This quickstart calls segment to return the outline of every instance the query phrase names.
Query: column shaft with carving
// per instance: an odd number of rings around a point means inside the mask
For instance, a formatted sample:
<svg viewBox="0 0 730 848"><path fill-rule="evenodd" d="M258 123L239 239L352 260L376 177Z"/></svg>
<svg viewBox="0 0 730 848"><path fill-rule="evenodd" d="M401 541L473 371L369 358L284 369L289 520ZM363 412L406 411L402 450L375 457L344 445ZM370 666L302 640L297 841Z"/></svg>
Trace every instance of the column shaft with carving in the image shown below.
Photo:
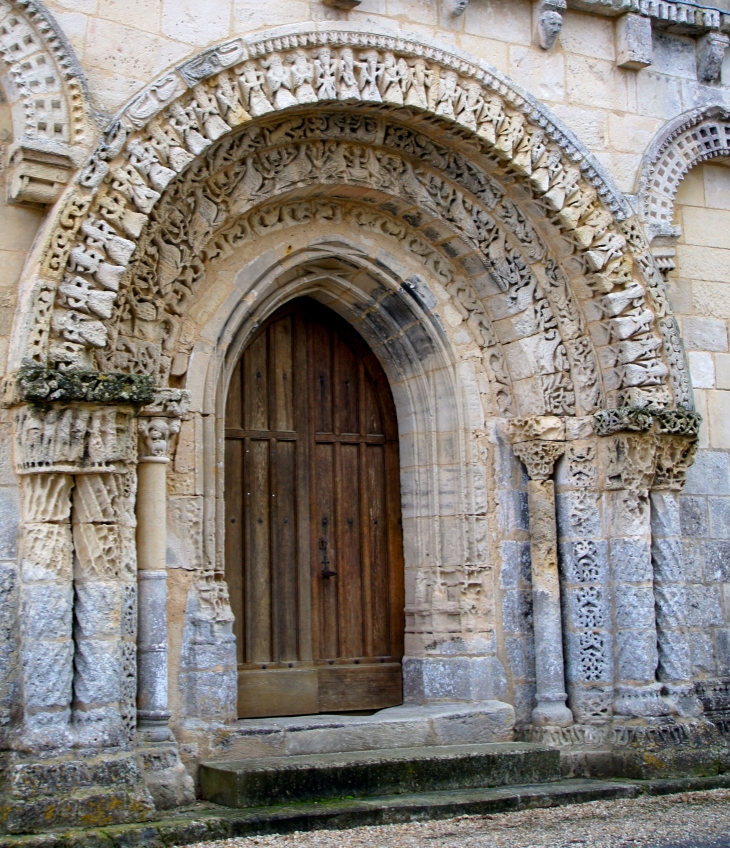
<svg viewBox="0 0 730 848"><path fill-rule="evenodd" d="M608 562L608 547L603 531L602 505L598 487L597 449L591 419L566 421L566 453L560 464L556 478L561 583L564 617L563 621L566 656L566 673L570 705L576 722L582 725L604 725L611 721L614 696L613 630L611 617L612 591Z"/></svg>
<svg viewBox="0 0 730 848"><path fill-rule="evenodd" d="M64 748L72 742L70 725L73 673L73 549L70 517L73 476L59 473L21 475L22 522L20 529L20 554L21 566L20 589L21 655L24 715L23 744L33 748Z"/></svg>
<svg viewBox="0 0 730 848"><path fill-rule="evenodd" d="M528 501L533 599L533 620L535 644L536 682L536 706L532 714L532 724L540 726L567 726L573 723L573 716L566 704L559 569L558 564L555 488L552 478L554 463L565 452L564 425L560 419L547 418L514 422L511 433L515 453L526 466L530 479L528 483ZM549 438L528 438L535 433Z"/></svg>
<svg viewBox="0 0 730 848"><path fill-rule="evenodd" d="M653 564L658 653L658 678L662 682L667 697L678 714L688 716L698 715L701 709L695 694L692 676L689 637L687 626L687 591L683 544L679 515L679 494L684 484L687 470L694 458L697 444L696 434L692 436L659 433L658 438L655 479L650 495Z"/></svg>
<svg viewBox="0 0 730 848"><path fill-rule="evenodd" d="M651 432L621 432L599 441L600 466L604 477L604 497L611 572L614 589L614 606L613 613L616 643L615 670L617 686L614 713L628 717L665 715L670 712L669 706L661 697L661 686L655 681L658 661L651 544L649 489L653 477L655 456L655 437Z"/></svg>
<svg viewBox="0 0 730 848"><path fill-rule="evenodd" d="M134 739L136 682L136 559L133 541L135 478L134 468L119 464L118 473L77 475L73 501L74 575L74 632L75 638L74 723L79 742L89 746L129 746Z"/></svg>

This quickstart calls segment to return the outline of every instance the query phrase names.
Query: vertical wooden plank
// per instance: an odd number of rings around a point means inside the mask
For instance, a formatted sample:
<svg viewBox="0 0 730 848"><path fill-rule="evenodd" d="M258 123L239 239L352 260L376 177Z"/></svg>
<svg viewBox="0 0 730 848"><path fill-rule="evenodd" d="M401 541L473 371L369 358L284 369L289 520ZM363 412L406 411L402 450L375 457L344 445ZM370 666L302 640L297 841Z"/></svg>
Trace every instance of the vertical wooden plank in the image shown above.
<svg viewBox="0 0 730 848"><path fill-rule="evenodd" d="M336 380L335 413L336 419L335 432L340 433L354 434L361 433L359 401L360 392L359 381L360 359L341 337L336 337L335 346Z"/></svg>
<svg viewBox="0 0 730 848"><path fill-rule="evenodd" d="M239 663L243 662L244 652L243 558L244 548L243 500L243 461L244 441L231 439L225 442L225 572L234 620L233 630L236 639L237 659Z"/></svg>
<svg viewBox="0 0 730 848"><path fill-rule="evenodd" d="M255 338L245 352L244 359L246 393L244 409L245 429L262 430L269 430L268 365L267 349L268 347L267 332L263 331Z"/></svg>
<svg viewBox="0 0 730 848"><path fill-rule="evenodd" d="M314 417L314 433L334 433L332 405L333 401L333 391L332 334L329 329L317 321L312 321L310 332L311 340L310 351L312 359L312 381L311 386Z"/></svg>
<svg viewBox="0 0 730 848"><path fill-rule="evenodd" d="M292 362L292 315L289 314L271 326L270 346L272 358L273 407L271 411L272 430L289 431L294 430Z"/></svg>
<svg viewBox="0 0 730 848"><path fill-rule="evenodd" d="M384 430L379 400L376 391L376 387L369 375L365 382L364 391L365 397L364 402L366 421L364 434L369 435L384 435Z"/></svg>
<svg viewBox="0 0 730 848"><path fill-rule="evenodd" d="M297 553L296 549L297 539L295 517L296 465L296 441L272 441L272 461L275 470L272 503L272 593L274 648L273 660L284 662L297 660Z"/></svg>
<svg viewBox="0 0 730 848"><path fill-rule="evenodd" d="M245 578L246 592L246 641L247 645L246 660L250 662L263 663L271 661L271 575L270 548L270 492L269 439L251 439L248 457L249 485L247 493L247 533L248 539Z"/></svg>
<svg viewBox="0 0 730 848"><path fill-rule="evenodd" d="M376 618L379 611L373 604L372 581L372 550L370 534L370 507L368 487L369 472L368 463L368 447L364 440L367 430L367 413L366 392L368 380L364 363L361 358L358 364L358 387L359 391L358 430L362 440L358 447L359 473L359 498L361 533L362 592L363 608L362 614L364 655L368 657L373 656L373 636L377 625Z"/></svg>
<svg viewBox="0 0 730 848"><path fill-rule="evenodd" d="M337 487L336 513L338 528L338 562L337 566L339 593L340 656L354 658L363 657L363 599L359 495L359 446L355 444L335 444Z"/></svg>
<svg viewBox="0 0 730 848"><path fill-rule="evenodd" d="M401 503L400 498L400 475L398 442L394 440L386 442L385 449L386 481L386 500L385 509L388 525L388 550L391 635L390 644L391 656L402 658L404 650L405 607Z"/></svg>
<svg viewBox="0 0 730 848"><path fill-rule="evenodd" d="M311 561L310 486L310 442L312 430L308 399L310 382L307 331L303 308L299 306L292 314L293 351L292 360L292 381L294 428L298 433L298 440L295 445L296 457L296 493L295 514L297 538L296 562L297 566L297 604L298 626L297 653L300 660L307 661L313 658L313 594Z"/></svg>
<svg viewBox="0 0 730 848"><path fill-rule="evenodd" d="M339 640L337 610L337 586L339 579L339 554L334 506L335 482L334 454L336 445L330 444L315 444L313 450L314 457L312 531L312 579L317 585L317 593L319 598L317 643L314 656L318 659L333 659L339 656L338 644ZM336 572L338 576L327 579L321 578L325 550L329 569ZM320 540L324 540L327 548L320 547Z"/></svg>
<svg viewBox="0 0 730 848"><path fill-rule="evenodd" d="M367 449L367 469L366 500L368 521L366 534L370 538L371 561L370 574L373 612L372 625L372 647L374 656L392 656L390 637L391 624L390 605L390 569L388 545L388 518L386 512L386 497L385 446L377 445L368 445Z"/></svg>

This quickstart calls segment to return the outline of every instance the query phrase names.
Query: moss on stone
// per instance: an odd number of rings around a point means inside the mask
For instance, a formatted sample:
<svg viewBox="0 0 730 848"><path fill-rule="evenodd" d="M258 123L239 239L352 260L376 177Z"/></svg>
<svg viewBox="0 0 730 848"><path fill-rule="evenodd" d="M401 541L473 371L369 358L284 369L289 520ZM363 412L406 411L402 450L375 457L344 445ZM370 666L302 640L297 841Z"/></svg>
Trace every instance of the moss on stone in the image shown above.
<svg viewBox="0 0 730 848"><path fill-rule="evenodd" d="M58 402L82 402L112 404L121 403L125 404L142 405L150 403L154 398L155 389L154 378L148 375L105 373L93 371L72 371L64 372L42 367L24 366L14 376L14 395L18 402L37 404L48 404Z"/></svg>

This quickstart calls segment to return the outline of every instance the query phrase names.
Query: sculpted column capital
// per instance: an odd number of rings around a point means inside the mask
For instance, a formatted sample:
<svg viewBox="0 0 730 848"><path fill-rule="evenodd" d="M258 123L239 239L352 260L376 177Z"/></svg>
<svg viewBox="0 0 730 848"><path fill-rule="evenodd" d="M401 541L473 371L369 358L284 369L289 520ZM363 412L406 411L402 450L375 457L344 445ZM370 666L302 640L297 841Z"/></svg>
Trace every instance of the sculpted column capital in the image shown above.
<svg viewBox="0 0 730 848"><path fill-rule="evenodd" d="M185 390L169 389L157 390L152 402L141 410L138 427L139 438L138 442L139 462L169 463L174 447L175 437L179 434L182 421L188 411L190 400L190 392Z"/></svg>
<svg viewBox="0 0 730 848"><path fill-rule="evenodd" d="M139 462L146 462L169 463L172 445L174 438L180 431L180 419L155 417L146 418L139 419Z"/></svg>
<svg viewBox="0 0 730 848"><path fill-rule="evenodd" d="M681 491L686 481L686 475L696 456L698 441L697 437L689 437L670 434L659 434L657 438L657 446L655 474L652 489L657 490L664 490Z"/></svg>
<svg viewBox="0 0 730 848"><path fill-rule="evenodd" d="M555 462L565 451L566 428L564 419L554 416L540 416L532 418L516 419L510 422L509 437L516 455L526 467L531 480L548 480L552 475Z"/></svg>
<svg viewBox="0 0 730 848"><path fill-rule="evenodd" d="M546 481L552 476L555 462L565 451L565 442L535 440L512 445L515 453L525 466L531 481Z"/></svg>

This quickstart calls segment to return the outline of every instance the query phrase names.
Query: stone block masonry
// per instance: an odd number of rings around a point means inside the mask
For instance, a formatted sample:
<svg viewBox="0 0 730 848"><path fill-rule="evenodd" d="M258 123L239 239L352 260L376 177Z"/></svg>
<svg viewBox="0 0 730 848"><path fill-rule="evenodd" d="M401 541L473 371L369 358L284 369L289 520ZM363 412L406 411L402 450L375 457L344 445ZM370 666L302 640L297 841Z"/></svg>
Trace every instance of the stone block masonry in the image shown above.
<svg viewBox="0 0 730 848"><path fill-rule="evenodd" d="M730 12L674 0L326 0L214 0L203 16L191 0L0 0L0 172L0 360L5 376L0 414L0 818L6 831L138 820L191 800L203 761L372 750L377 731L423 746L528 739L553 747L574 772L643 776L719 767L730 726L730 376L728 242L730 129L727 50ZM238 719L239 682L256 670L241 662L253 615L232 612L228 588L242 598L252 554L248 536L233 557L230 529L243 519L226 504L226 399L233 370L261 326L290 300L312 297L353 327L381 365L397 410L387 448L395 453L387 514L403 530L404 596L388 628L404 627L393 656L368 658L402 673L404 705L393 715ZM359 588L338 590L355 612L371 592L396 592L371 576ZM380 448L377 410L366 403L364 456ZM275 356L266 391L274 399L291 372ZM317 658L296 656L272 671L311 674ZM297 562L314 543L297 513ZM369 670L344 648L324 662ZM357 520L372 530L362 550L378 547L366 503ZM308 598L310 576L304 567L291 597ZM351 398L354 382L335 374L333 390ZM334 566L330 586L341 585L354 561ZM295 445L287 428L276 430L276 451ZM260 488L241 478L241 502ZM243 451L261 430L238 433ZM266 710L287 712L275 697Z"/></svg>

